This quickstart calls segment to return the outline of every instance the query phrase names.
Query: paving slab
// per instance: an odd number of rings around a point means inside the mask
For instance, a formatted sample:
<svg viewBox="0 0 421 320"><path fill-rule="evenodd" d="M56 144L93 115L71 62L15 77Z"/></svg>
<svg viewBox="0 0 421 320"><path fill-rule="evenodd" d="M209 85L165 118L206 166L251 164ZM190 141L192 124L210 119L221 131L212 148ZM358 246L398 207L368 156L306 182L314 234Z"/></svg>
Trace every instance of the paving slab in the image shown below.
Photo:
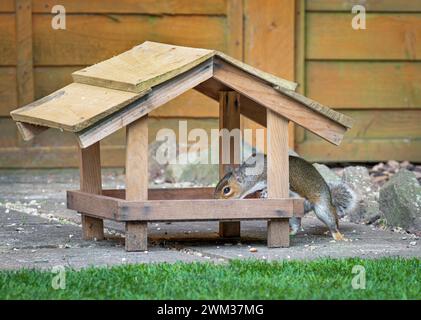
<svg viewBox="0 0 421 320"><path fill-rule="evenodd" d="M234 259L259 259L268 260L313 259L321 257L343 258L348 257L374 258L388 256L413 257L421 257L421 241L414 235L382 230L370 226L341 221L341 230L350 241L344 242L334 242L326 231L326 227L310 213L303 220L304 231L291 238L291 247L287 248L268 249L265 245L266 239L266 221L250 221L242 222L242 239L225 240L218 237L218 222L160 223L149 224L149 252L128 253L124 251L124 224L106 220L106 241L86 241L81 238L80 215L73 211L65 209L66 190L78 188L79 183L78 170L69 169L63 170L0 170L0 269L33 268L50 268L56 265L62 265L75 268L133 263L147 263L183 261L187 262L200 261L224 262ZM104 169L103 174L103 188L124 188L124 177L122 169Z"/></svg>

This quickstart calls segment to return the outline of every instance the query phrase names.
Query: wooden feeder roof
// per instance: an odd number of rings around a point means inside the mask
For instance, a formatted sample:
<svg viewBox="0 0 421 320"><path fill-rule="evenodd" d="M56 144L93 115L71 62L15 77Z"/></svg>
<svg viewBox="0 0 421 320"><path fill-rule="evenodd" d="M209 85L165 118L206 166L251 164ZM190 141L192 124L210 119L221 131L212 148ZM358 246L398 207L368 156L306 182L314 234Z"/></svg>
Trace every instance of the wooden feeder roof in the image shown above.
<svg viewBox="0 0 421 320"><path fill-rule="evenodd" d="M130 50L112 58L73 73L73 83L37 101L11 112L12 117L16 122L25 139L25 129L35 134L43 127L50 127L72 132L76 135L81 147L86 147L102 139L187 91L193 88L215 100L219 100L219 91L234 90L240 93L241 114L261 124L266 126L266 107L338 146L347 129L352 128L352 119L295 92L296 84L259 70L215 50L211 50L176 46L152 42L146 42Z"/></svg>

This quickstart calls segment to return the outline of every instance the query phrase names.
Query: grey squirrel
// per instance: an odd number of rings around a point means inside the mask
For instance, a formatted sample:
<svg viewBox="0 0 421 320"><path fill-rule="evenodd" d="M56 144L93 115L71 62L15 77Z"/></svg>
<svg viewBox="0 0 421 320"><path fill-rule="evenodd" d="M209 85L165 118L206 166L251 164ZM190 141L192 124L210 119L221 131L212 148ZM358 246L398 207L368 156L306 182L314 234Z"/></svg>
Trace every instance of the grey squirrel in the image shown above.
<svg viewBox="0 0 421 320"><path fill-rule="evenodd" d="M358 201L355 193L346 184L328 185L314 166L299 156L294 152L290 150L289 157L289 171L290 197L302 196L305 200L304 209L305 213L313 210L318 218L325 224L326 224L335 240L345 240L344 236L339 232L338 218L350 213L355 207ZM253 154L239 167L229 172L220 180L215 189L214 194L214 198L219 199L241 199L257 192L261 193L260 197L267 197L266 185L267 177L266 169L267 165L266 155L261 154ZM301 218L291 218L290 222L291 234L295 234L301 228ZM258 159L264 159L263 168L256 174L250 174L247 169L256 168Z"/></svg>

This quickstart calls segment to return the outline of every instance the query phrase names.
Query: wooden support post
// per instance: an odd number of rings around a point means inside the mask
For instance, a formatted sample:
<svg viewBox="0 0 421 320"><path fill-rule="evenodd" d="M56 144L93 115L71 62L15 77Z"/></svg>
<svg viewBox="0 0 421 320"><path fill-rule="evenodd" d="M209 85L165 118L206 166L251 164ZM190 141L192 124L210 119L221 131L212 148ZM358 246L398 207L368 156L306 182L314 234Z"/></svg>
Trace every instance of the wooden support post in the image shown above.
<svg viewBox="0 0 421 320"><path fill-rule="evenodd" d="M231 132L234 129L240 129L240 95L234 91L221 91L219 98L220 107L219 116L219 125L220 129L227 129ZM232 135L230 138L230 164L223 164L223 155L222 151L223 145L223 139L221 136L220 139L219 153L220 167L219 174L221 179L225 174L228 167L233 168L239 164L240 160L240 152L236 153L234 152L236 143L240 144L240 136L235 139ZM240 221L228 221L222 222L219 223L219 236L226 238L231 238L240 237ZM238 145L238 152L240 149L240 145Z"/></svg>
<svg viewBox="0 0 421 320"><path fill-rule="evenodd" d="M79 157L80 179L80 191L96 194L101 194L102 190L101 172L100 153L100 143L98 142L85 149L79 148ZM100 240L104 239L104 235L103 220L85 215L81 212L83 239L88 240Z"/></svg>
<svg viewBox="0 0 421 320"><path fill-rule="evenodd" d="M267 176L268 198L289 198L289 172L288 139L288 120L270 110L267 110L267 126L268 142L267 165ZM268 221L268 234L267 239L268 247L289 247L289 219L272 219Z"/></svg>
<svg viewBox="0 0 421 320"><path fill-rule="evenodd" d="M16 42L17 46L16 50L17 54L16 72L18 105L22 106L31 102L34 100L34 84L33 61L33 41L32 18L32 0L15 0L16 12Z"/></svg>
<svg viewBox="0 0 421 320"><path fill-rule="evenodd" d="M127 126L126 136L126 200L139 201L148 199L148 116L146 115ZM125 245L126 251L143 251L147 250L147 222L138 221L134 222L126 222L126 234Z"/></svg>

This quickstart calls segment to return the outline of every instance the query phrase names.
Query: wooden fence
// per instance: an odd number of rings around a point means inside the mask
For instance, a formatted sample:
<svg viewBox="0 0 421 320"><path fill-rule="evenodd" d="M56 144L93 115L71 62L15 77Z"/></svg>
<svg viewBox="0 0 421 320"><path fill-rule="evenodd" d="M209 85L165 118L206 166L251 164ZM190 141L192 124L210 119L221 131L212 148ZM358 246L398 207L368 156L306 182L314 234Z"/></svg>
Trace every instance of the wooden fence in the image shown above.
<svg viewBox="0 0 421 320"><path fill-rule="evenodd" d="M218 49L261 69L300 83L300 90L309 96L354 117L357 123L339 148L331 146L299 128L295 128L295 145L298 151L310 160L325 161L373 161L391 159L421 161L421 63L421 0L364 0L368 9L366 30L352 30L351 25L351 0L195 0L0 0L0 167L67 167L76 165L75 142L71 136L48 130L29 143L23 142L8 115L16 107L42 97L71 82L71 72L118 54L146 40L200 47ZM151 124L152 133L162 126L174 126L178 118L188 118L196 125L217 128L218 107L215 103L195 92L189 92L154 112ZM107 166L121 166L124 162L124 132L119 132L103 141L103 164ZM66 30L54 30L51 26L52 17L51 10L58 3L66 8ZM257 127L254 123L242 118L243 127Z"/></svg>
<svg viewBox="0 0 421 320"><path fill-rule="evenodd" d="M312 0L299 2L305 14L301 17L301 28L297 29L300 46L297 61L297 81L303 84L301 89L306 95L349 115L356 120L355 126L346 136L340 147L330 146L312 134L298 129L295 137L298 151L312 160L335 161L378 161L391 159L421 162L421 0L405 0L401 1L387 0L350 1L342 0ZM365 30L354 30L350 25L354 16L351 12L352 5L359 2L364 3L367 10Z"/></svg>

